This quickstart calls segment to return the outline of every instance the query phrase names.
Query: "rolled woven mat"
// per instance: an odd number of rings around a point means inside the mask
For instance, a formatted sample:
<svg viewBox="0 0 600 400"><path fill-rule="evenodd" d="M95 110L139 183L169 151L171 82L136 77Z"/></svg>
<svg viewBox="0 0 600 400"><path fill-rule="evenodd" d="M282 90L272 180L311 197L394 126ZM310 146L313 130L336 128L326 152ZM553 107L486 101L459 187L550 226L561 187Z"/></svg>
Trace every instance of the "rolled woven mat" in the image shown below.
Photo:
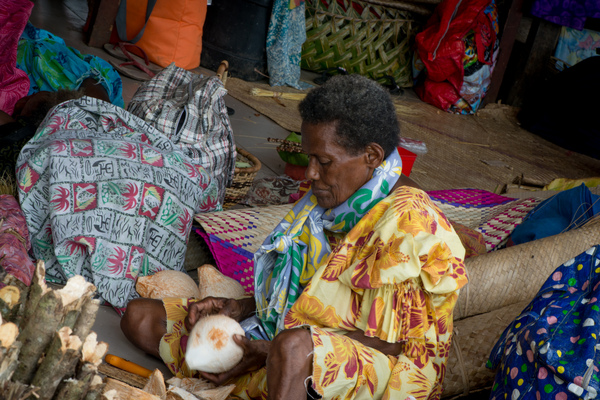
<svg viewBox="0 0 600 400"><path fill-rule="evenodd" d="M474 390L489 386L493 383L496 372L489 369L485 366L492 349L504 330L520 313L527 305L529 301L524 301L483 314L467 318L454 322L454 327L451 347L446 367L446 373L443 385L442 397L449 397L459 395L465 395Z"/></svg>
<svg viewBox="0 0 600 400"><path fill-rule="evenodd" d="M596 218L580 228L556 235L500 250L476 257L469 258L465 261L469 282L461 291L454 313L455 320L487 312L522 301L529 301L533 298L552 271L567 261L594 245L600 244L600 219Z"/></svg>

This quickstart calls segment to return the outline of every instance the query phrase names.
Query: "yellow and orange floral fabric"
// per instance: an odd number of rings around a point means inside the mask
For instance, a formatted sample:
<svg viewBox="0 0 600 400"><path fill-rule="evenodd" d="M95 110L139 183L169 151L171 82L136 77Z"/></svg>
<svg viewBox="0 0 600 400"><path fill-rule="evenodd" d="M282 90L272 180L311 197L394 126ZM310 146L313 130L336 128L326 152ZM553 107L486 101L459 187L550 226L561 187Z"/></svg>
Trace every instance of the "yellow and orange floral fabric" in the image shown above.
<svg viewBox="0 0 600 400"><path fill-rule="evenodd" d="M423 191L407 187L401 187L379 203L357 223L331 254L325 265L318 269L308 285L288 313L285 320L286 328L310 325L314 342L313 387L325 399L405 399L411 396L417 399L431 399L440 397L451 338L453 311L459 289L468 282L463 262L465 251L459 238L446 218ZM390 343L403 342L403 352L397 357L390 357L343 335L358 328L367 336L375 337ZM239 380L234 394L246 398L266 398L265 370L245 376Z"/></svg>
<svg viewBox="0 0 600 400"><path fill-rule="evenodd" d="M338 244L325 263L316 272L285 318L285 329L303 326L310 326L314 345L312 386L314 390L326 399L434 399L440 397L452 332L453 310L460 288L468 282L464 262L465 251L458 236L447 219L423 191L408 187L400 187L372 208ZM161 342L161 355L168 365L179 366L175 373L179 376L190 372L181 363L187 339L182 321L187 313L187 300L164 299L168 321L168 333ZM267 399L266 372L264 368L238 378L233 394L240 397ZM387 356L344 335L355 330L390 343L401 342L404 350L397 357Z"/></svg>

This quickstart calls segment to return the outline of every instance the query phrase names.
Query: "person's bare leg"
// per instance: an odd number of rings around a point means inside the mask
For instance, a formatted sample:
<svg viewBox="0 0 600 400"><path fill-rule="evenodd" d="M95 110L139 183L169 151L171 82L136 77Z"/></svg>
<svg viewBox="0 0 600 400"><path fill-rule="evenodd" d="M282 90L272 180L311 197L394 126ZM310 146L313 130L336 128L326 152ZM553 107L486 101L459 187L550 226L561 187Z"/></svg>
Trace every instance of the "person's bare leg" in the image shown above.
<svg viewBox="0 0 600 400"><path fill-rule="evenodd" d="M126 311L121 320L120 326L127 339L137 347L147 353L160 358L159 351L159 342L166 332L166 313L162 300L139 298L133 300L128 303Z"/></svg>
<svg viewBox="0 0 600 400"><path fill-rule="evenodd" d="M272 342L266 364L267 368L267 377L268 399L306 400L307 394L305 386L305 382L308 377L312 376L313 348L313 344L310 330L299 328L286 330L278 334Z"/></svg>

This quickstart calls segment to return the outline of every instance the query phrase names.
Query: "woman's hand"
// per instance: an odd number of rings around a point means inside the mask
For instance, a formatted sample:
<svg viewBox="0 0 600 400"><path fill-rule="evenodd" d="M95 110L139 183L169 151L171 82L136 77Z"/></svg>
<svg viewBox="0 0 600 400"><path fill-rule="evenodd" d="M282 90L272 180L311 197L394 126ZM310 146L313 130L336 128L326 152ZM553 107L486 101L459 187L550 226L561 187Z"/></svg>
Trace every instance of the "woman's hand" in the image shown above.
<svg viewBox="0 0 600 400"><path fill-rule="evenodd" d="M234 335L233 340L243 349L244 353L242 360L230 370L219 374L213 374L200 371L200 375L206 379L217 385L221 385L231 379L245 374L251 371L259 369L265 365L271 342L263 340L256 340L252 341L241 335Z"/></svg>
<svg viewBox="0 0 600 400"><path fill-rule="evenodd" d="M239 322L248 317L255 309L254 298L245 298L238 300L225 298L211 297L207 297L198 302L191 303L188 310L188 314L185 319L186 328L190 331L197 321L203 317L216 314L226 315Z"/></svg>

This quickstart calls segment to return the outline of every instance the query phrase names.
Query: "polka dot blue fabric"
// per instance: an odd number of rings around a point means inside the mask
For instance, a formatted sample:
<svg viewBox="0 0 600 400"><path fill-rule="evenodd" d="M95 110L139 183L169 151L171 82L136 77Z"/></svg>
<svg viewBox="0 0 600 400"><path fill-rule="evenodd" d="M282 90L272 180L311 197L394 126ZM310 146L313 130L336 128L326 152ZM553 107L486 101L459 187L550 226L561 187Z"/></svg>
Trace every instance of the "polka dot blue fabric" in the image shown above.
<svg viewBox="0 0 600 400"><path fill-rule="evenodd" d="M595 246L568 261L555 270L542 287L534 299L504 332L492 351L488 364L488 368L498 368L490 399L495 400L545 399L552 400L583 399L595 399L600 388L600 343L598 342L600 321L600 246Z"/></svg>

